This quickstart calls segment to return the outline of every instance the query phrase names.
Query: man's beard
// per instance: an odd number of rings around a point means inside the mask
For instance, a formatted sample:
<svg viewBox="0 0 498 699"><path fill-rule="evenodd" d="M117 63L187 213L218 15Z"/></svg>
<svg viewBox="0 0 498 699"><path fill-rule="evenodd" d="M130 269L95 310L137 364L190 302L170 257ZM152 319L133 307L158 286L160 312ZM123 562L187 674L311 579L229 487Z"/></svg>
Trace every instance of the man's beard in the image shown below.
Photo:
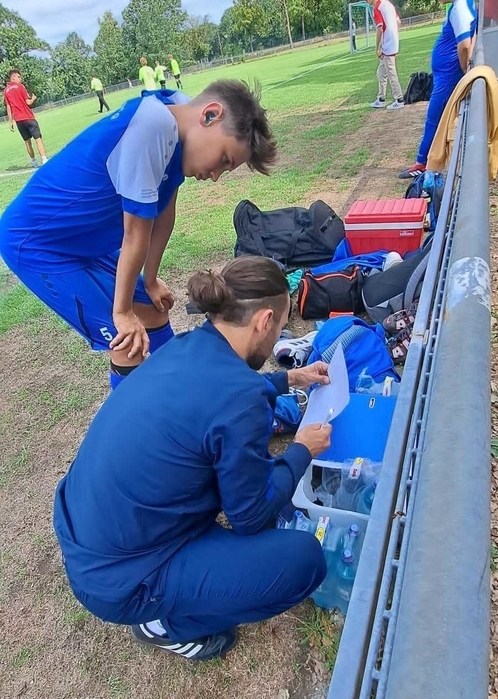
<svg viewBox="0 0 498 699"><path fill-rule="evenodd" d="M253 353L247 357L246 361L249 367L254 370L259 371L263 366L268 359L268 355L261 350L258 350Z"/></svg>

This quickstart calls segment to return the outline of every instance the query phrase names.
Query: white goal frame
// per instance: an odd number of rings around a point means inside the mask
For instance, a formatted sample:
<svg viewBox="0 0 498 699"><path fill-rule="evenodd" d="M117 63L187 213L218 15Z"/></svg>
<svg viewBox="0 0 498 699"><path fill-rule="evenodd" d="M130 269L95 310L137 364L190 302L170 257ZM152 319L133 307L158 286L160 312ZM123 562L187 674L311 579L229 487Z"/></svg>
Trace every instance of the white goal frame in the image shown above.
<svg viewBox="0 0 498 699"><path fill-rule="evenodd" d="M348 6L348 28L349 34L350 52L353 53L370 48L374 43L375 29L371 7L367 2L351 2ZM355 20L356 26L356 34L354 37L352 26L353 19Z"/></svg>

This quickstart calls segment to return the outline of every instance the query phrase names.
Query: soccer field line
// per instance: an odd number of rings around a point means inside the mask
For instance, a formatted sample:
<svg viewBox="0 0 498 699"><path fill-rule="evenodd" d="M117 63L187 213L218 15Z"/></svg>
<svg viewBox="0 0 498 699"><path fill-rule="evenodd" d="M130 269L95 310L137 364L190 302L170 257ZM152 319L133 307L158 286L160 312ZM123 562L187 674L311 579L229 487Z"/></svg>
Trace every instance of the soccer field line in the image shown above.
<svg viewBox="0 0 498 699"><path fill-rule="evenodd" d="M274 84L262 89L263 93L271 90L281 86L305 76L311 73L321 69L330 65L340 59L347 57L348 55L346 52L345 54L341 54L324 63L318 65L304 72L286 79L278 83Z"/></svg>
<svg viewBox="0 0 498 699"><path fill-rule="evenodd" d="M32 172L34 172L35 168L30 168L28 169L24 169L11 172L0 172L0 178L6 178L18 175L25 174Z"/></svg>

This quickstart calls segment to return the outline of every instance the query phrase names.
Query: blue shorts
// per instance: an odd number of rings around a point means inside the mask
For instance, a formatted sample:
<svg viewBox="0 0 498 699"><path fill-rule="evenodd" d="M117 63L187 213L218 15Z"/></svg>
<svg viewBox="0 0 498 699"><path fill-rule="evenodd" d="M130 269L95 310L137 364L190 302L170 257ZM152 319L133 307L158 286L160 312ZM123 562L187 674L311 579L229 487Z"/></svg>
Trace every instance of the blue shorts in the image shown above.
<svg viewBox="0 0 498 699"><path fill-rule="evenodd" d="M80 334L90 345L92 349L102 351L109 350L109 343L118 334L113 322L112 315L119 251L91 261L80 269L59 274L27 271L7 258L5 262L13 272L28 289ZM133 302L152 305L150 297L146 293L142 276L137 279Z"/></svg>

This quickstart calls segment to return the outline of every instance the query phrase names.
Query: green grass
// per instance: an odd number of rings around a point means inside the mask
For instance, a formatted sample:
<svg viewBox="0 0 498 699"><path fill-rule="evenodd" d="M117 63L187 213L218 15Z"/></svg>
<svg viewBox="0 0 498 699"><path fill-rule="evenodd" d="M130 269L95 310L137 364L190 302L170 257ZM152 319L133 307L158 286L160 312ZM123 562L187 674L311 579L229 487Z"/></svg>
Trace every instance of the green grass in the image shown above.
<svg viewBox="0 0 498 699"><path fill-rule="evenodd" d="M322 659L327 670L331 671L334 666L338 651L342 627L335 620L332 612L313 606L311 613L307 618L300 621L298 626L298 630L302 637L302 642L316 652Z"/></svg>
<svg viewBox="0 0 498 699"><path fill-rule="evenodd" d="M252 199L261 209L302 204L309 192L324 190L331 178L338 181L339 188L358 173L369 158L368 144L356 142L355 134L369 117L368 103L375 97L377 59L373 51L350 55L344 42L297 51L186 76L185 87L188 94L195 95L214 79L223 78L259 79L263 88L263 102L269 113L279 143L280 161L271 177L250 176L243 171L225 175L221 183L187 181L180 191L175 231L164 255L161 271L167 280L170 268L188 269L221 255L230 255L234 242L232 219L234 209L241 199ZM65 107L38 114L48 154L53 155L83 129L99 119L96 100L90 99ZM0 266L0 334L45 312L44 307L22 286L12 286L12 280ZM429 48L440 28L437 24L402 32L398 69L402 84L407 84L410 73L428 66ZM10 133L7 123L0 125L0 162L4 172L11 173L26 167L26 155L19 135ZM4 209L29 178L30 173L0 178L0 212ZM136 89L107 95L113 110L127 99L138 94Z"/></svg>

